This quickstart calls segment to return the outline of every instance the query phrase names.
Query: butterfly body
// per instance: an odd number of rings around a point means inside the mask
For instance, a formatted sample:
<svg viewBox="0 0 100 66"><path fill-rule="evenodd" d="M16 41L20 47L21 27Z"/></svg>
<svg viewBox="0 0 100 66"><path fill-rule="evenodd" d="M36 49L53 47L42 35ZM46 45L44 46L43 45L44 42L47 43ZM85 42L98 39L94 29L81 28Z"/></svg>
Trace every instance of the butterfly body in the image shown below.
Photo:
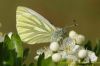
<svg viewBox="0 0 100 66"><path fill-rule="evenodd" d="M58 42L62 39L64 38L64 32L62 28L57 28L56 31L54 31L52 35L51 40L53 42L57 41Z"/></svg>

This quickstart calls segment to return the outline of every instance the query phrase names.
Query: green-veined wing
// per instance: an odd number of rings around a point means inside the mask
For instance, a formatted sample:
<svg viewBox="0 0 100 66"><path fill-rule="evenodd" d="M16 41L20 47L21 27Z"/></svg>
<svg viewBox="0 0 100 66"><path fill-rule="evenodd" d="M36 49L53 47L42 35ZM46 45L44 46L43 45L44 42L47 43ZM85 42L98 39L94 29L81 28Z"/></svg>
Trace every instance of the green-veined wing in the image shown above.
<svg viewBox="0 0 100 66"><path fill-rule="evenodd" d="M42 16L36 12L26 7L19 6L18 8L17 6L16 15L16 25L17 31L22 40L23 41L29 44L41 43L50 42L52 33L57 29L51 24L49 24L51 23Z"/></svg>

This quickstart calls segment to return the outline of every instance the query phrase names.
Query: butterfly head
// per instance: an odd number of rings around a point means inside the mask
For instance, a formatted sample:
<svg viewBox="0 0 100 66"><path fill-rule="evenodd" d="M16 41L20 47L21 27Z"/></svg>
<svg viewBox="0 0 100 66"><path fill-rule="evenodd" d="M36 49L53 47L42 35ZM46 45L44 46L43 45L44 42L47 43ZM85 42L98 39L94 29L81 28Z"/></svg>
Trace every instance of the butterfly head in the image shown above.
<svg viewBox="0 0 100 66"><path fill-rule="evenodd" d="M51 41L55 41L59 42L60 40L64 38L65 34L62 28L57 28L57 30L52 33Z"/></svg>

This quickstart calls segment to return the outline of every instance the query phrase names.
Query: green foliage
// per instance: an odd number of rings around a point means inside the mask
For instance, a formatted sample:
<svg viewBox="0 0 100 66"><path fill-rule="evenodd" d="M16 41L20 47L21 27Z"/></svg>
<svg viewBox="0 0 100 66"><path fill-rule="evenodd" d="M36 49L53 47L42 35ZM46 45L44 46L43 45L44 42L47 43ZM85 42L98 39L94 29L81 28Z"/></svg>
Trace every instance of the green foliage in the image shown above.
<svg viewBox="0 0 100 66"><path fill-rule="evenodd" d="M11 38L10 39L8 35L5 35L4 39L5 37L4 42L1 42L0 45L0 66L26 66L24 65L23 65L23 61L24 61L28 54L29 49L23 49L22 42L19 36L17 35L19 34L14 34L16 33L12 34ZM29 66L33 66L32 62Z"/></svg>
<svg viewBox="0 0 100 66"><path fill-rule="evenodd" d="M0 49L1 51L0 56L1 58L0 59L1 63L0 61L0 66L21 66L21 64L23 56L23 49L21 41L18 35L17 34L13 34L11 38L8 37L8 35L5 35L4 43L3 41L0 45L1 48Z"/></svg>
<svg viewBox="0 0 100 66"><path fill-rule="evenodd" d="M9 38L7 34L5 37L4 42L4 47L5 47L9 50L15 50L16 54L17 52L17 57L21 57L22 59L23 55L23 50L22 43L20 37L16 34L12 34L11 38Z"/></svg>
<svg viewBox="0 0 100 66"><path fill-rule="evenodd" d="M58 63L53 62L50 56L48 59L44 59L44 53L40 55L38 61L37 62L37 66L66 66L67 65L65 61L63 63L62 61Z"/></svg>
<svg viewBox="0 0 100 66"><path fill-rule="evenodd" d="M96 47L95 45L94 51L98 57L99 55L100 57L100 40L97 40L96 43Z"/></svg>
<svg viewBox="0 0 100 66"><path fill-rule="evenodd" d="M95 66L91 63L77 63L77 66Z"/></svg>
<svg viewBox="0 0 100 66"><path fill-rule="evenodd" d="M23 61L26 60L27 56L28 56L29 48L25 48L23 54Z"/></svg>
<svg viewBox="0 0 100 66"><path fill-rule="evenodd" d="M52 58L44 59L44 54L40 55L40 56L38 60L37 66L55 66L55 63L50 59Z"/></svg>
<svg viewBox="0 0 100 66"><path fill-rule="evenodd" d="M89 40L88 40L85 45L85 47L84 45L85 49L92 50L93 49L91 45L92 45L91 41Z"/></svg>

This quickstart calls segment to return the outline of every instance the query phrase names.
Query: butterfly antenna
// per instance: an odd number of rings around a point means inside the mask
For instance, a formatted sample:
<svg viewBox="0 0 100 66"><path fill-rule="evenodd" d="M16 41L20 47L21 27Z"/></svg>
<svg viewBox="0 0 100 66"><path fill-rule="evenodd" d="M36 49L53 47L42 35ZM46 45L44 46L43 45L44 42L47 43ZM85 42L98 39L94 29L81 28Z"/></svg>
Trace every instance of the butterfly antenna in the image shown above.
<svg viewBox="0 0 100 66"><path fill-rule="evenodd" d="M74 24L69 26L65 26L63 29L66 33L66 29L67 30L70 28L78 26L78 23L77 25L75 18L73 21Z"/></svg>
<svg viewBox="0 0 100 66"><path fill-rule="evenodd" d="M75 18L73 21L74 25L74 27L78 26L78 23L77 25Z"/></svg>

